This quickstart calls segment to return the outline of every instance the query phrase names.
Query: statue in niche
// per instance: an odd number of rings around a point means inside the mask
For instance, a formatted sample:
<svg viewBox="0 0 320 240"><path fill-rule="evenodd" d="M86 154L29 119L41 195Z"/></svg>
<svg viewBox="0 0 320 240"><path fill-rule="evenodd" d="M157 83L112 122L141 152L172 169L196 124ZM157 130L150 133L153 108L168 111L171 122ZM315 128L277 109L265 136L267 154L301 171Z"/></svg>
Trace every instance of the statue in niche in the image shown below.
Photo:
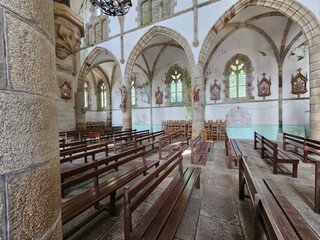
<svg viewBox="0 0 320 240"><path fill-rule="evenodd" d="M160 87L158 85L158 89L155 93L156 101L156 105L157 103L160 107L160 104L163 104L163 91L160 91Z"/></svg>
<svg viewBox="0 0 320 240"><path fill-rule="evenodd" d="M263 72L263 77L259 82L259 77L257 81L258 91L258 95L259 97L263 97L264 100L266 96L270 96L271 94L271 77L269 77L269 81L265 76L267 75L264 73Z"/></svg>
<svg viewBox="0 0 320 240"><path fill-rule="evenodd" d="M193 98L194 102L199 102L200 94L200 89L198 85L197 84L194 86L193 93Z"/></svg>
<svg viewBox="0 0 320 240"><path fill-rule="evenodd" d="M219 86L218 84L216 79L215 78L213 86L211 83L210 86L210 100L214 100L215 102L221 98L220 95L221 87L221 83Z"/></svg>
<svg viewBox="0 0 320 240"><path fill-rule="evenodd" d="M123 84L119 89L120 89L121 97L121 102L120 107L124 112L126 108L126 103L127 93L126 88Z"/></svg>
<svg viewBox="0 0 320 240"><path fill-rule="evenodd" d="M66 99L71 99L71 93L72 87L71 89L70 83L69 83L66 81L64 81L60 86L61 98Z"/></svg>
<svg viewBox="0 0 320 240"><path fill-rule="evenodd" d="M295 75L297 76L293 76L293 73L292 76L291 82L292 86L292 91L291 89L292 94L297 94L299 98L301 93L302 94L303 94L307 92L307 88L306 87L308 79L307 78L307 72L305 76L302 75L301 72L302 69L300 68L296 70L299 72Z"/></svg>

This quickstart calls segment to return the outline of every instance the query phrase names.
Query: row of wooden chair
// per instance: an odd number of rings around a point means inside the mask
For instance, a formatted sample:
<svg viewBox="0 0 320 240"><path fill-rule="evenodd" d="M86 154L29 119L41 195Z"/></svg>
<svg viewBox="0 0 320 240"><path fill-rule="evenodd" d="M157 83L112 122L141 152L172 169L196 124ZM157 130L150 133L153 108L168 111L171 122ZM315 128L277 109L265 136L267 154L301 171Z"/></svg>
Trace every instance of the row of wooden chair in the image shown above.
<svg viewBox="0 0 320 240"><path fill-rule="evenodd" d="M107 127L106 122L102 121L89 121L87 122L86 123L86 129L96 129L103 130L107 129Z"/></svg>
<svg viewBox="0 0 320 240"><path fill-rule="evenodd" d="M182 132L185 137L191 137L192 135L192 121L190 120L165 120L167 121L162 121L162 130L166 131L165 132L165 135L168 135L172 133L180 131L181 132Z"/></svg>
<svg viewBox="0 0 320 240"><path fill-rule="evenodd" d="M204 136L205 140L220 140L225 139L227 126L226 120L220 120L222 119L214 121L212 120L206 121L204 125Z"/></svg>
<svg viewBox="0 0 320 240"><path fill-rule="evenodd" d="M206 140L216 140L225 139L227 125L226 120L220 120L222 119L214 121L210 120L205 122L203 132L205 141ZM166 135L168 135L174 132L182 131L185 137L192 137L192 121L190 120L167 120L161 122L162 124L162 130L164 130Z"/></svg>

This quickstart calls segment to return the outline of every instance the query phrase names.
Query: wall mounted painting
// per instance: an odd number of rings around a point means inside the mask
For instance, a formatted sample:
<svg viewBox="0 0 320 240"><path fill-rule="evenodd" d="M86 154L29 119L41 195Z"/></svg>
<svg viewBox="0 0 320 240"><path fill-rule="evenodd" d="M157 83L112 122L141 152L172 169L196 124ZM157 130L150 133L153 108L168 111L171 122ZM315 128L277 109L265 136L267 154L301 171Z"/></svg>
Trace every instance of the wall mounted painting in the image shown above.
<svg viewBox="0 0 320 240"><path fill-rule="evenodd" d="M306 89L308 79L307 78L307 72L305 76L302 74L301 73L302 68L300 68L297 70L298 72L294 77L292 73L292 77L291 82L292 88L291 93L293 94L297 94L299 98L301 93L302 94L303 94L307 92L307 87Z"/></svg>
<svg viewBox="0 0 320 240"><path fill-rule="evenodd" d="M262 75L263 77L259 82L259 78L257 81L258 91L258 95L259 97L263 97L264 100L266 97L271 95L271 77L269 77L269 81L266 77L266 75L264 72Z"/></svg>
<svg viewBox="0 0 320 240"><path fill-rule="evenodd" d="M218 84L216 79L215 78L213 86L211 83L210 86L210 100L214 100L216 102L218 100L220 100L221 96L220 97L221 88L221 84Z"/></svg>

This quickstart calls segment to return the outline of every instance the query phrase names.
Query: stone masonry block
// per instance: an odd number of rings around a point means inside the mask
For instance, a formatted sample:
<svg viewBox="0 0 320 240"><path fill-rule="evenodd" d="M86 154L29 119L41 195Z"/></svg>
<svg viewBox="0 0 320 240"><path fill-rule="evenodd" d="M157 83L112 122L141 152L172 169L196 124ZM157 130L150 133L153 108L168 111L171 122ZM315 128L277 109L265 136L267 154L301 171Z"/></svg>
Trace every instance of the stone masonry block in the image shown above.
<svg viewBox="0 0 320 240"><path fill-rule="evenodd" d="M57 160L48 164L30 171L24 172L11 176L7 183L9 212L10 229L11 239L42 239L45 234L47 234L47 231L56 229L55 224L60 217L61 207L60 176L60 164L59 160Z"/></svg>
<svg viewBox="0 0 320 240"><path fill-rule="evenodd" d="M55 72L56 66L55 53L55 48L52 44L44 35L17 18L7 15L8 29L8 42L10 43L8 49L8 59L9 75L12 86L13 89L57 98L57 84Z"/></svg>
<svg viewBox="0 0 320 240"><path fill-rule="evenodd" d="M31 1L23 0L19 1L7 0L2 0L0 5L7 7L8 9L12 9L16 12L23 18L27 21L37 24L44 31L54 40L55 36L54 28L53 1L51 0L35 0Z"/></svg>
<svg viewBox="0 0 320 240"><path fill-rule="evenodd" d="M43 163L51 159L58 158L59 153L58 142L58 121L56 100L52 98L47 98L37 95L26 94L20 92L0 91L0 103L1 127L0 136L1 156L0 172L3 173L22 169L33 164Z"/></svg>

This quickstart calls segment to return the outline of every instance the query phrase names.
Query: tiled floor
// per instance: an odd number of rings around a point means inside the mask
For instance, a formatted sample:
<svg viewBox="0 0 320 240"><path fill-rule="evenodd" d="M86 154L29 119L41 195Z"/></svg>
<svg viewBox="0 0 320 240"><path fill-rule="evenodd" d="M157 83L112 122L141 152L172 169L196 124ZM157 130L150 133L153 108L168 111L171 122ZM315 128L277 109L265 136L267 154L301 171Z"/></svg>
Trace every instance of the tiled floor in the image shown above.
<svg viewBox="0 0 320 240"><path fill-rule="evenodd" d="M219 142L215 142L213 150L208 156L207 162L207 166L201 166L202 170L201 177L201 186L199 190L195 188L177 232L176 239L186 240L197 239L195 240L224 239L254 239L252 207L249 200L240 201L238 197L238 169L227 169L226 164L225 155L224 142ZM272 175L269 161L259 158L259 152L253 149L252 141L248 140L242 140L242 145L247 151L250 170L255 176L257 182L263 192L262 178L271 178L278 182L288 198L312 227L320 236L320 215L313 213L314 181L314 166L310 164L299 163L298 179L289 176L279 175ZM123 222L122 201L118 202L118 217L110 217L107 212L103 212L88 224L73 235L68 239L83 239L87 240L92 239L108 239L112 240L119 239L123 239ZM140 207L138 212L142 213L151 206L157 196L163 189L165 184L162 184ZM184 166L190 166L190 152L188 148L184 153ZM64 226L64 230L67 230L79 220L89 213L86 213ZM148 155L147 159L157 159L158 155L155 150L153 153ZM168 177L167 182L172 178ZM138 214L135 219L139 218Z"/></svg>

